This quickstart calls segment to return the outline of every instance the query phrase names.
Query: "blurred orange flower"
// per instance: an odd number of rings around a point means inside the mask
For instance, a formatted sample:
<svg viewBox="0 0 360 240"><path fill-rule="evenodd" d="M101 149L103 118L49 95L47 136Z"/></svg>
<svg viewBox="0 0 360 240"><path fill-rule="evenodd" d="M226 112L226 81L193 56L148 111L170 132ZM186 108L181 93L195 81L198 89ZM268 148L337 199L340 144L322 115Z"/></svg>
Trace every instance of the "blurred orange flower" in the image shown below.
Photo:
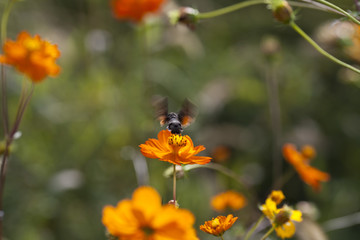
<svg viewBox="0 0 360 240"><path fill-rule="evenodd" d="M60 67L55 63L56 59L60 56L60 52L57 47L57 45L53 45L47 41L41 39L39 35L32 37L27 32L23 31L18 36L16 41L8 40L5 43L3 47L4 55L0 55L0 63L12 65L19 71L23 73L29 77L33 82L39 82L43 80L48 75L53 77L58 75L60 71Z"/></svg>
<svg viewBox="0 0 360 240"><path fill-rule="evenodd" d="M122 19L126 19L131 20L135 22L141 22L144 16L149 13L153 13L157 12L165 0L112 0L111 3L112 8L113 12L114 13L116 18Z"/></svg>
<svg viewBox="0 0 360 240"><path fill-rule="evenodd" d="M277 235L283 239L285 238L289 238L293 236L296 230L295 226L293 221L302 222L302 214L299 210L294 210L286 205L279 209L277 207L278 204L282 202L285 197L281 191L273 191L268 197L263 205L260 206L260 209L267 218L269 219L277 234ZM274 196L278 196L275 198L276 202L274 200ZM280 196L280 198L277 197Z"/></svg>
<svg viewBox="0 0 360 240"><path fill-rule="evenodd" d="M305 147L301 153L297 151L295 146L291 144L285 144L283 147L283 154L285 158L296 170L300 176L303 181L311 186L315 191L319 191L321 186L320 185L320 180L325 182L330 180L330 175L315 168L310 166L309 163L310 159L309 156L311 157L315 156L315 149L309 149L310 145Z"/></svg>
<svg viewBox="0 0 360 240"><path fill-rule="evenodd" d="M193 215L190 211L176 208L172 205L161 206L161 197L152 187L144 186L135 190L131 200L128 199L120 201L116 207L110 206L104 206L102 221L106 227L110 234L120 239L133 240L165 239L170 240L193 240L198 239L195 234L195 229L192 227L195 220Z"/></svg>
<svg viewBox="0 0 360 240"><path fill-rule="evenodd" d="M141 149L142 154L146 157L156 159L156 158L162 161L166 161L175 164L205 164L211 161L210 157L197 156L193 156L206 149L201 145L195 147L190 137L186 135L183 136L178 134L171 134L171 132L167 130L161 130L158 135L158 139L151 139L147 140L144 144L138 145Z"/></svg>
<svg viewBox="0 0 360 240"><path fill-rule="evenodd" d="M244 207L245 206L247 202L245 197L241 194L235 191L230 190L219 194L215 196L211 199L211 205L214 210L219 211L223 211L229 208L235 211L240 209Z"/></svg>
<svg viewBox="0 0 360 240"><path fill-rule="evenodd" d="M200 226L200 230L201 230L207 233L211 234L215 236L222 236L226 230L227 231L229 228L233 227L232 226L238 218L239 217L233 217L232 213L231 215L230 213L227 217L223 216L219 216L214 219L207 221L202 225Z"/></svg>

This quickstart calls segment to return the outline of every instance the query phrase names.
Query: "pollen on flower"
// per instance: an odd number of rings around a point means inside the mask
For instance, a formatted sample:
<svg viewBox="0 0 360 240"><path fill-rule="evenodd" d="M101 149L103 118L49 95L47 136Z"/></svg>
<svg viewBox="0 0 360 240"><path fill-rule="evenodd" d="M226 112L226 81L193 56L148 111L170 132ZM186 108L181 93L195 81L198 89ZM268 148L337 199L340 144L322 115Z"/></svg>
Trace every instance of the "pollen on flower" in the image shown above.
<svg viewBox="0 0 360 240"><path fill-rule="evenodd" d="M139 145L141 152L145 157L158 159L161 161L166 161L175 164L179 165L184 164L206 164L211 161L211 157L199 156L195 156L201 151L205 150L205 147L201 145L195 147L192 140L188 135L183 135L171 134L171 132L167 130L161 130L158 135L158 139L149 139L143 144Z"/></svg>
<svg viewBox="0 0 360 240"><path fill-rule="evenodd" d="M182 136L178 134L171 134L171 135L168 139L168 141L169 145L182 147L187 145L187 140Z"/></svg>

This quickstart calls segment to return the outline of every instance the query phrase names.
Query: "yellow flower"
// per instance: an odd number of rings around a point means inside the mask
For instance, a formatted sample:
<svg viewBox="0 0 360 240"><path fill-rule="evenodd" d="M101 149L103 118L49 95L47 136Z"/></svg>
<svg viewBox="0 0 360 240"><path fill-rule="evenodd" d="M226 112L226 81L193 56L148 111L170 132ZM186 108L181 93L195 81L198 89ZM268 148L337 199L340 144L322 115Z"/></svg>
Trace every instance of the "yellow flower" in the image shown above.
<svg viewBox="0 0 360 240"><path fill-rule="evenodd" d="M233 217L232 213L231 215L230 213L227 217L223 216L219 216L214 219L207 221L202 225L200 226L200 230L201 230L207 233L211 234L215 236L222 236L226 230L227 231L229 228L233 227L232 226L238 218L239 217Z"/></svg>
<svg viewBox="0 0 360 240"><path fill-rule="evenodd" d="M195 220L193 215L190 211L176 208L172 205L161 206L161 197L152 187L144 186L135 190L131 200L126 199L119 202L116 207L110 206L104 206L102 221L111 235L118 237L119 240L158 240L162 239L171 240L193 240L198 239L195 234L195 229L192 227Z"/></svg>
<svg viewBox="0 0 360 240"><path fill-rule="evenodd" d="M283 147L283 154L286 160L291 164L292 164L295 169L298 173L300 177L303 181L311 186L315 191L319 191L321 186L320 185L320 181L329 181L330 175L315 168L310 166L309 163L310 159L315 155L315 150L309 146L305 146L301 152L297 151L295 146L291 144L285 144Z"/></svg>
<svg viewBox="0 0 360 240"><path fill-rule="evenodd" d="M280 196L280 198L275 198L278 202L281 198L280 203L285 197L281 191L273 191L268 197L263 205L260 206L260 209L267 218L269 219L277 234L277 235L283 239L292 237L294 234L296 229L293 221L302 222L302 214L299 210L294 210L285 204L281 209L276 208L278 203L273 200L275 196Z"/></svg>
<svg viewBox="0 0 360 240"><path fill-rule="evenodd" d="M285 197L282 191L280 190L273 190L269 196L267 197L269 198L277 204L280 204L285 198Z"/></svg>
<svg viewBox="0 0 360 240"><path fill-rule="evenodd" d="M144 144L139 145L141 152L145 157L157 159L179 165L184 164L205 164L211 161L210 157L197 156L193 156L206 149L202 145L194 147L194 145L190 137L186 135L183 136L179 134L171 134L171 132L167 130L161 130L158 135L158 139L151 139L147 140Z"/></svg>
<svg viewBox="0 0 360 240"><path fill-rule="evenodd" d="M240 209L244 207L246 204L246 198L241 194L237 192L231 190L219 194L215 196L211 199L211 205L214 210L218 211L222 211L227 209L227 208L231 209L235 211Z"/></svg>
<svg viewBox="0 0 360 240"><path fill-rule="evenodd" d="M0 55L0 63L8 64L13 66L19 71L23 73L29 77L33 82L39 82L43 80L48 75L53 77L58 75L60 71L60 67L55 63L56 59L61 55L56 45L52 44L47 41L41 39L39 35L32 37L27 32L23 31L18 36L16 41L7 40L3 47L4 55Z"/></svg>

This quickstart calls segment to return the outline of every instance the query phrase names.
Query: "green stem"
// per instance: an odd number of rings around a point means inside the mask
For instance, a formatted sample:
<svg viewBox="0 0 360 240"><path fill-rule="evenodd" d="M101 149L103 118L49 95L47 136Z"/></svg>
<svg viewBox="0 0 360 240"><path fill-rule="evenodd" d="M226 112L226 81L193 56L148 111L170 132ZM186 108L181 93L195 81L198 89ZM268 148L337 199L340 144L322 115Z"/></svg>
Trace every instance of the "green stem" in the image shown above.
<svg viewBox="0 0 360 240"><path fill-rule="evenodd" d="M265 216L263 214L258 220L254 226L248 231L244 239L244 240L248 240L252 235L253 233L259 225L263 220Z"/></svg>
<svg viewBox="0 0 360 240"><path fill-rule="evenodd" d="M353 16L341 8L336 5L324 0L315 0L315 1L325 5L341 13L346 16L352 21L357 24L360 25L360 21L358 20Z"/></svg>
<svg viewBox="0 0 360 240"><path fill-rule="evenodd" d="M292 21L288 24L298 33L307 41L320 53L334 62L355 72L360 74L360 70L338 59L327 52L323 49L310 37L293 21Z"/></svg>
<svg viewBox="0 0 360 240"><path fill-rule="evenodd" d="M311 0L303 0L304 2L305 3L293 1L286 1L292 6L305 8L318 10L322 11L335 13L337 14L344 15L344 14L338 11L323 4L315 2L315 3Z"/></svg>
<svg viewBox="0 0 360 240"><path fill-rule="evenodd" d="M219 237L223 240L224 240L223 236L222 235Z"/></svg>
<svg viewBox="0 0 360 240"><path fill-rule="evenodd" d="M243 8L254 5L261 4L268 4L268 0L251 0L249 1L241 2L230 6L219 9L212 11L204 13L199 13L198 18L199 19L204 19L211 18L223 15L229 13L233 12L242 8Z"/></svg>
<svg viewBox="0 0 360 240"><path fill-rule="evenodd" d="M247 186L241 178L241 177L236 174L236 173L225 167L219 164L215 163L209 163L205 165L200 165L196 164L192 165L185 165L183 168L184 171L189 171L193 169L202 168L206 168L215 170L233 179L238 183L239 183L250 203L251 202L255 203L258 201L255 199L255 193L249 188Z"/></svg>
<svg viewBox="0 0 360 240"><path fill-rule="evenodd" d="M176 204L176 164L173 164L173 193L174 207Z"/></svg>
<svg viewBox="0 0 360 240"><path fill-rule="evenodd" d="M265 233L265 234L261 239L261 240L265 240L275 229L275 227L271 227L273 228L269 229L269 231Z"/></svg>
<svg viewBox="0 0 360 240"><path fill-rule="evenodd" d="M9 16L13 5L16 1L17 0L10 0L4 10L1 20L1 43L3 44L6 39L7 29L7 25Z"/></svg>

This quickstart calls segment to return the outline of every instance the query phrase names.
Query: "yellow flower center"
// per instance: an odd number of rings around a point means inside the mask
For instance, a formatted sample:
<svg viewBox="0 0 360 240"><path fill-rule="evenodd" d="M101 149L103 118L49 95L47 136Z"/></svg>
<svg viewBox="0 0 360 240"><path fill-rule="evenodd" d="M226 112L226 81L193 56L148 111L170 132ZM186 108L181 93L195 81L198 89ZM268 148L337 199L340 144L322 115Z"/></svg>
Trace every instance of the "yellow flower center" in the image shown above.
<svg viewBox="0 0 360 240"><path fill-rule="evenodd" d="M30 39L26 39L24 42L24 46L30 51L34 51L40 49L40 43L39 41L35 39L29 38Z"/></svg>
<svg viewBox="0 0 360 240"><path fill-rule="evenodd" d="M219 226L220 224L220 222L218 218L214 218L216 219L212 220L212 228L215 228Z"/></svg>
<svg viewBox="0 0 360 240"><path fill-rule="evenodd" d="M182 147L186 146L187 142L187 141L182 135L178 134L172 134L168 139L168 144L172 146Z"/></svg>

